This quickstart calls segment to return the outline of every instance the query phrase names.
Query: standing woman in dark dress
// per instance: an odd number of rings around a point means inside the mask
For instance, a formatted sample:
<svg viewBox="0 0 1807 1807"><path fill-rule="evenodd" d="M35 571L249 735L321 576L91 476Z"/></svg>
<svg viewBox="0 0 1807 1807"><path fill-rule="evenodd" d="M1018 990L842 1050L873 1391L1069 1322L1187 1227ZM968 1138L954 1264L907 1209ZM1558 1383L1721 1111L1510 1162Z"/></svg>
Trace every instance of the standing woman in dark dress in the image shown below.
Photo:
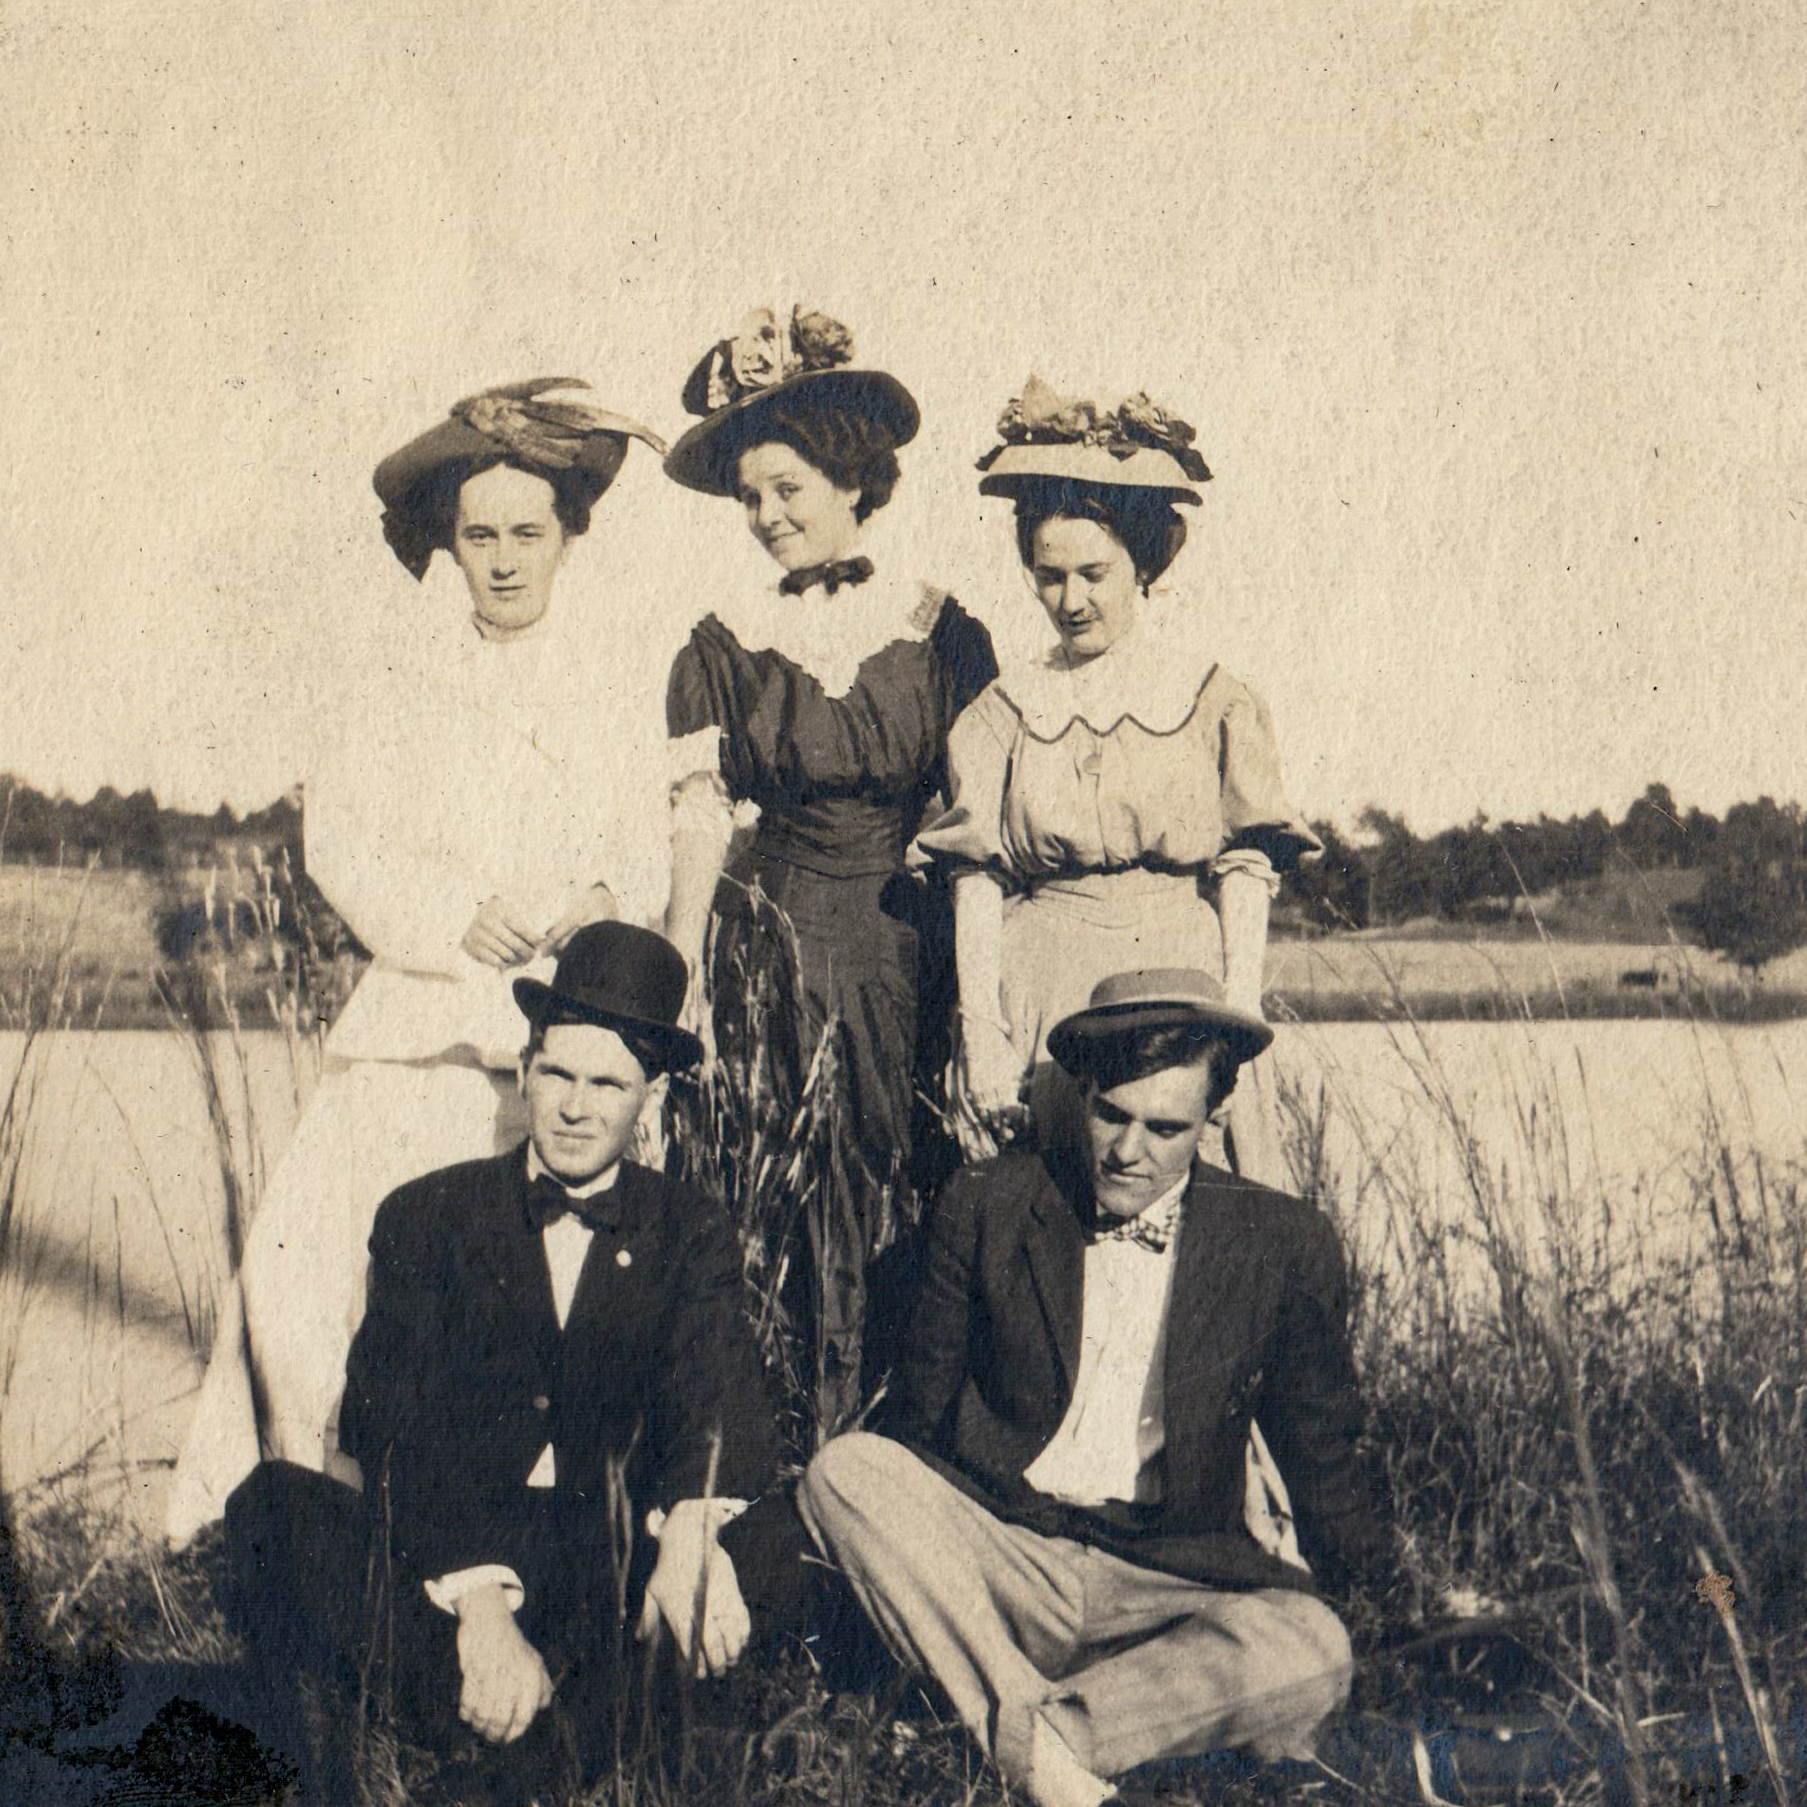
<svg viewBox="0 0 1807 1807"><path fill-rule="evenodd" d="M863 547L865 524L889 500L899 474L895 452L917 432L916 402L889 373L851 368L852 338L836 321L797 309L787 321L763 309L708 353L685 384L684 406L704 418L675 445L664 468L681 485L740 502L750 530L778 567L771 584L743 595L719 594L672 668L668 716L679 790L669 935L699 971L712 907L715 919L710 992L722 1052L757 1056L780 1118L794 1107L827 1030L849 1113L841 1134L845 1181L812 1222L817 1426L824 1436L858 1406L868 1264L893 1238L895 1194L909 1167L922 960L903 854L941 781L948 727L997 671L987 633L949 597L908 570L878 569ZM735 1048L746 988L761 985L799 1021L769 1021L763 1050ZM753 805L759 816L752 836L728 858L731 811Z"/></svg>

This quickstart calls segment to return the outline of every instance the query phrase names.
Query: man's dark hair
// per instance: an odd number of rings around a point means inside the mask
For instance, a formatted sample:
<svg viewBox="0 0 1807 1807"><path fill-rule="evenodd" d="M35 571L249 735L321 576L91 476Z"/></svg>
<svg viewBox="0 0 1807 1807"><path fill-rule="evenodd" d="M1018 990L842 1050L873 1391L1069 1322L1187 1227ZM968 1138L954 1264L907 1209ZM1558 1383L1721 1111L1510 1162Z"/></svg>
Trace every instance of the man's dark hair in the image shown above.
<svg viewBox="0 0 1807 1807"><path fill-rule="evenodd" d="M893 434L882 423L856 410L821 405L793 406L780 399L754 411L739 432L724 433L715 459L726 491L739 495L738 464L745 452L760 444L779 443L789 447L838 487L859 492L853 511L856 521L863 522L889 501L900 475Z"/></svg>
<svg viewBox="0 0 1807 1807"><path fill-rule="evenodd" d="M528 1035L521 1057L523 1070L530 1067L535 1056L542 1051L548 1029L568 1023L609 1028L618 1036L640 1064L648 1082L671 1070L663 1047L658 1038L639 1031L630 1026L615 1024L600 1025L584 1015L554 1013L531 1020Z"/></svg>
<svg viewBox="0 0 1807 1807"><path fill-rule="evenodd" d="M1215 1111L1233 1091L1241 1063L1236 1050L1209 1024L1184 1024L1166 1027L1131 1029L1096 1036L1087 1042L1080 1076L1104 1092L1177 1066L1210 1066L1210 1080L1207 1113Z"/></svg>
<svg viewBox="0 0 1807 1807"><path fill-rule="evenodd" d="M429 544L436 549L453 551L459 491L468 480L502 465L539 478L551 486L555 517L568 540L585 534L599 490L594 474L578 466L561 469L546 468L520 458L498 453L467 460L458 460L436 467L409 495L407 508L420 522Z"/></svg>
<svg viewBox="0 0 1807 1807"><path fill-rule="evenodd" d="M1015 521L1019 554L1025 569L1034 567L1033 541L1036 530L1050 519L1063 518L1093 522L1105 528L1127 551L1144 588L1156 581L1176 558L1187 537L1187 525L1163 491L1136 487L1089 484L1080 481L1050 478L1025 489L1017 498Z"/></svg>

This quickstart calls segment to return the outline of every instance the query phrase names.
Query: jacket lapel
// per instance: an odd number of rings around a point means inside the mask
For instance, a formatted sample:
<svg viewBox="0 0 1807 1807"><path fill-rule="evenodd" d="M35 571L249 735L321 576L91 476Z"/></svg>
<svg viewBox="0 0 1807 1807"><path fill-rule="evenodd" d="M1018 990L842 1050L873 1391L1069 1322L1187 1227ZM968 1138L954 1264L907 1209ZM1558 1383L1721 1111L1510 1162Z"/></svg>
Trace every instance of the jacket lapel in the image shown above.
<svg viewBox="0 0 1807 1807"><path fill-rule="evenodd" d="M560 1335L543 1243L526 1215L526 1181L524 1153L504 1157L483 1235L472 1255L486 1276L501 1337L526 1342L542 1365L556 1355Z"/></svg>
<svg viewBox="0 0 1807 1807"><path fill-rule="evenodd" d="M624 1249L631 1260L639 1250L636 1229L643 1223L651 1189L649 1172L630 1162L622 1162L614 1187L606 1194L601 1222L591 1238L563 1332L567 1340L586 1334L601 1308L601 1301L607 1290L607 1275L599 1271L615 1261Z"/></svg>
<svg viewBox="0 0 1807 1807"><path fill-rule="evenodd" d="M1179 1442L1192 1443L1203 1426L1185 1423L1195 1413L1216 1418L1230 1402L1221 1396L1230 1370L1247 1351L1251 1340L1249 1314L1262 1290L1258 1271L1267 1253L1266 1239L1250 1218L1250 1201L1235 1175L1200 1163L1195 1166L1187 1197L1173 1277L1164 1363L1164 1384L1170 1448L1176 1420L1182 1427Z"/></svg>
<svg viewBox="0 0 1807 1807"><path fill-rule="evenodd" d="M1049 1154L1043 1161L1052 1182L1038 1188L1030 1199L1030 1219L1024 1241L1026 1257L1070 1397L1077 1370L1082 1328L1085 1233L1082 1228L1078 1189L1086 1183L1074 1163Z"/></svg>

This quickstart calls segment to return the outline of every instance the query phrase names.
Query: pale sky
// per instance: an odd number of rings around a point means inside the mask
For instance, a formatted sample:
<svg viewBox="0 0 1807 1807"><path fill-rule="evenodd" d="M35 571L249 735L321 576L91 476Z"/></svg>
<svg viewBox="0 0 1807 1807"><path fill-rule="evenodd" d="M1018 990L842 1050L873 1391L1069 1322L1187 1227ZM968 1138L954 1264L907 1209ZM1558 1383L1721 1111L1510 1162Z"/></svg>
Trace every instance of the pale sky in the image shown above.
<svg viewBox="0 0 1807 1807"><path fill-rule="evenodd" d="M1649 5L1548 0L850 4L786 7L309 0L197 5L7 0L0 49L5 566L0 651L0 768L73 793L151 783L168 802L257 806L300 777L354 666L429 611L461 607L443 572L418 592L383 547L368 475L378 458L483 384L540 373L588 376L603 402L676 436L689 366L757 303L822 307L918 395L925 419L895 509L921 567L1002 632L1030 619L1003 516L972 487L997 411L1032 369L1066 391L1146 390L1193 422L1216 477L1176 573L1217 656L1270 697L1297 802L1346 823L1372 799L1429 828L1466 816L1622 808L1653 777L1710 809L1761 792L1807 798L1802 557L1807 524L1807 25L1791 0ZM607 587L602 613L627 634L707 609L713 586L760 582L764 567L732 508L676 489L637 451L564 582Z"/></svg>

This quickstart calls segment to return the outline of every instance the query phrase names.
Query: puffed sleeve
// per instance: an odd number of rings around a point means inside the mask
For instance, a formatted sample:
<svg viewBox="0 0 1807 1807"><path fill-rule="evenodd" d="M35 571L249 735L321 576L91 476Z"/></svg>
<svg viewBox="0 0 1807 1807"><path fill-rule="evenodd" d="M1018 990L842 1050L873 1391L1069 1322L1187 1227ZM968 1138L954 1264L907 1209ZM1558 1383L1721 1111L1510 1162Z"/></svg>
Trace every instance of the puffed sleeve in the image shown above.
<svg viewBox="0 0 1807 1807"><path fill-rule="evenodd" d="M952 869L975 868L1006 875L1012 871L1002 832L1005 787L1018 723L1016 712L1000 690L991 684L956 719L948 735L946 754L948 807L919 833L912 851L912 864L940 863Z"/></svg>
<svg viewBox="0 0 1807 1807"><path fill-rule="evenodd" d="M931 637L936 659L947 693L947 719L953 721L998 676L998 667L989 631L950 597L944 604Z"/></svg>
<svg viewBox="0 0 1807 1807"><path fill-rule="evenodd" d="M672 741L679 742L710 728L720 729L723 719L719 699L711 682L709 665L704 649L702 631L699 626L675 657L669 674L667 692L667 731Z"/></svg>
<svg viewBox="0 0 1807 1807"><path fill-rule="evenodd" d="M1213 870L1219 873L1246 868L1246 853L1263 854L1276 872L1287 871L1321 854L1322 844L1292 806L1286 795L1270 713L1265 703L1248 687L1234 681L1219 723L1219 766L1225 843Z"/></svg>

